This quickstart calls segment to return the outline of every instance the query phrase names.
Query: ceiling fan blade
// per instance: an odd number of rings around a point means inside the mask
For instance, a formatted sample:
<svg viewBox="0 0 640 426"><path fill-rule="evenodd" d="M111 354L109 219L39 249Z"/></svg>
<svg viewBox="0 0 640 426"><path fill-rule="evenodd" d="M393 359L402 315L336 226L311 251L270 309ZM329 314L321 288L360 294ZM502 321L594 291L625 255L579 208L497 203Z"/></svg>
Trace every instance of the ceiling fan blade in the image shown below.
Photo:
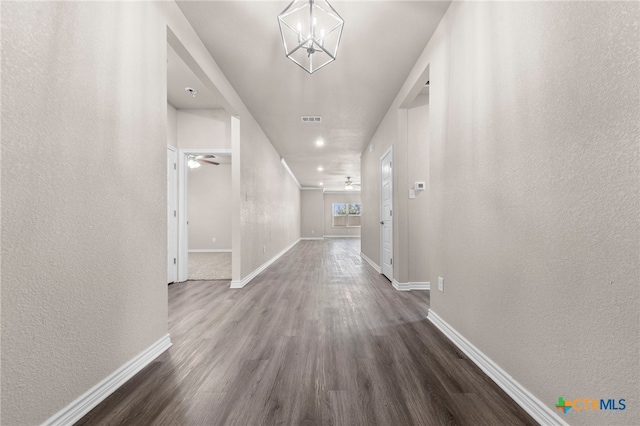
<svg viewBox="0 0 640 426"><path fill-rule="evenodd" d="M197 154L196 159L211 158L216 158L216 156L214 155L208 154L204 154L206 155L198 155Z"/></svg>
<svg viewBox="0 0 640 426"><path fill-rule="evenodd" d="M202 162L211 164L215 165L219 165L220 163L208 160L202 159L197 159L198 162Z"/></svg>

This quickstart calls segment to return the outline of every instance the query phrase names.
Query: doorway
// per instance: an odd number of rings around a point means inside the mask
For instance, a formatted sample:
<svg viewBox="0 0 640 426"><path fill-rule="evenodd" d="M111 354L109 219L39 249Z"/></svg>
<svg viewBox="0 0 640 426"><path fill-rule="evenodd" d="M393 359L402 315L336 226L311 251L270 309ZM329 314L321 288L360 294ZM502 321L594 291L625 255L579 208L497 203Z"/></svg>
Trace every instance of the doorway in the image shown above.
<svg viewBox="0 0 640 426"><path fill-rule="evenodd" d="M393 156L392 147L390 147L380 160L381 194L380 216L381 218L380 222L381 260L381 273L393 282L393 223L392 219L393 211L393 175L392 177Z"/></svg>
<svg viewBox="0 0 640 426"><path fill-rule="evenodd" d="M232 183L232 159L230 150L218 150L180 150L180 201L179 212L181 232L179 237L180 253L179 260L181 281L190 280L232 280L232 205L231 201Z"/></svg>

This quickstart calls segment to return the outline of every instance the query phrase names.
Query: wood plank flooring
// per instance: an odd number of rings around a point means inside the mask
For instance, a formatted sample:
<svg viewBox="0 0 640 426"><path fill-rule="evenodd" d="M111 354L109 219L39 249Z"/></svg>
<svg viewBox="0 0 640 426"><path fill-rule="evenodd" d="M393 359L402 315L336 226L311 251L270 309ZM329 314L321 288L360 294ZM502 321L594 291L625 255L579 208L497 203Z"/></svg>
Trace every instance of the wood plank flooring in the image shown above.
<svg viewBox="0 0 640 426"><path fill-rule="evenodd" d="M244 288L238 290L228 289L229 281L191 281L169 286L169 329L174 346L84 417L77 425L457 425L537 424L426 320L430 292L399 292L359 257L359 239L329 239L324 241L302 241Z"/></svg>

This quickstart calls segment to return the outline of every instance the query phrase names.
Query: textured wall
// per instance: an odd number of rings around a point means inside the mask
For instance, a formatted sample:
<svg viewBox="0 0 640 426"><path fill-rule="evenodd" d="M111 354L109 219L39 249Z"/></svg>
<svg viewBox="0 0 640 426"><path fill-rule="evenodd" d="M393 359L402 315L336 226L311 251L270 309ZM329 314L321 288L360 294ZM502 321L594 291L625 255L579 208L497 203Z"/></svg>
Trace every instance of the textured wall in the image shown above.
<svg viewBox="0 0 640 426"><path fill-rule="evenodd" d="M38 425L167 333L166 246L166 82L165 67L166 37L152 3L2 2L2 12L2 310L2 425Z"/></svg>
<svg viewBox="0 0 640 426"><path fill-rule="evenodd" d="M407 160L408 184L403 195L407 196L407 190L413 188L416 181L426 182L426 191L415 191L415 199L408 199L407 214L407 245L408 249L407 282L429 282L429 246L428 223L426 219L429 214L429 200L430 192L429 183L428 132L429 108L427 96L421 95L413 107L406 110L407 126L407 141L410 153Z"/></svg>
<svg viewBox="0 0 640 426"><path fill-rule="evenodd" d="M207 110L185 109L177 109L177 136L180 149L231 149L230 115L226 111L221 109Z"/></svg>
<svg viewBox="0 0 640 426"><path fill-rule="evenodd" d="M640 4L628 2L519 2L453 3L380 127L391 138L397 110L428 64L431 84L429 142L430 193L428 221L430 282L445 277L445 292L432 291L431 308L550 408L560 395L570 398L626 398L628 410L620 412L573 412L563 418L572 424L638 424L639 342L638 310L640 265L639 234L639 66L638 32ZM362 165L371 164L364 151Z"/></svg>
<svg viewBox="0 0 640 426"><path fill-rule="evenodd" d="M301 191L300 201L301 207L301 238L322 238L324 234L324 195L322 189L309 189Z"/></svg>
<svg viewBox="0 0 640 426"><path fill-rule="evenodd" d="M177 109L167 102L167 135L168 145L178 149L178 133L177 128L178 124L177 115Z"/></svg>
<svg viewBox="0 0 640 426"><path fill-rule="evenodd" d="M279 156L261 129L252 118L241 116L240 125L241 140L240 145L241 159L241 192L242 198L240 211L241 227L241 274L245 277L281 251L300 238L300 189L282 165Z"/></svg>
<svg viewBox="0 0 640 426"><path fill-rule="evenodd" d="M209 165L204 165L197 169L189 170L188 199L189 243L189 249L231 249L231 235L232 207L230 202L231 196L231 165L222 164L217 166ZM211 240L216 237L216 243Z"/></svg>
<svg viewBox="0 0 640 426"><path fill-rule="evenodd" d="M339 236L343 235L348 236L360 236L361 232L361 228L348 227L350 228L342 227L334 227L332 221L332 203L361 203L361 196L360 192L345 192L343 193L324 193L324 235L331 236ZM363 210L366 208L364 205Z"/></svg>

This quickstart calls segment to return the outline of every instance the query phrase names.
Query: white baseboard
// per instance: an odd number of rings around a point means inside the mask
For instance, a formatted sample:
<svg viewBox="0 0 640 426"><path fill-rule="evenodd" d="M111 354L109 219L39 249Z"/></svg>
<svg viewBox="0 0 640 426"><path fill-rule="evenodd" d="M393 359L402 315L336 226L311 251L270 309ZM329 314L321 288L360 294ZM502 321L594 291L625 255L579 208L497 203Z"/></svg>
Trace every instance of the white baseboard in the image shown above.
<svg viewBox="0 0 640 426"><path fill-rule="evenodd" d="M324 240L324 237L306 237L304 238L300 238L300 240Z"/></svg>
<svg viewBox="0 0 640 426"><path fill-rule="evenodd" d="M324 238L361 238L361 235L325 235Z"/></svg>
<svg viewBox="0 0 640 426"><path fill-rule="evenodd" d="M563 420L546 404L541 401L515 380L506 372L434 312L429 308L428 315L428 320L433 324L450 340L476 364L479 368L501 388L523 409L541 425L558 426L568 426L568 423Z"/></svg>
<svg viewBox="0 0 640 426"><path fill-rule="evenodd" d="M188 252L191 253L230 253L233 251L230 249L189 249Z"/></svg>
<svg viewBox="0 0 640 426"><path fill-rule="evenodd" d="M302 239L298 239L293 243L277 254L269 260L256 269L240 281L231 281L230 288L238 289L243 287L259 274L298 243Z"/></svg>
<svg viewBox="0 0 640 426"><path fill-rule="evenodd" d="M372 260L363 253L361 251L360 255L364 260L376 270L376 272L381 273L381 268Z"/></svg>
<svg viewBox="0 0 640 426"><path fill-rule="evenodd" d="M44 422L42 426L65 426L74 424L131 378L154 360L172 345L168 333L149 347L122 366L86 392L70 404Z"/></svg>
<svg viewBox="0 0 640 426"><path fill-rule="evenodd" d="M430 282L415 282L401 283L394 279L393 278L392 284L395 289L400 291L423 290L430 290Z"/></svg>

